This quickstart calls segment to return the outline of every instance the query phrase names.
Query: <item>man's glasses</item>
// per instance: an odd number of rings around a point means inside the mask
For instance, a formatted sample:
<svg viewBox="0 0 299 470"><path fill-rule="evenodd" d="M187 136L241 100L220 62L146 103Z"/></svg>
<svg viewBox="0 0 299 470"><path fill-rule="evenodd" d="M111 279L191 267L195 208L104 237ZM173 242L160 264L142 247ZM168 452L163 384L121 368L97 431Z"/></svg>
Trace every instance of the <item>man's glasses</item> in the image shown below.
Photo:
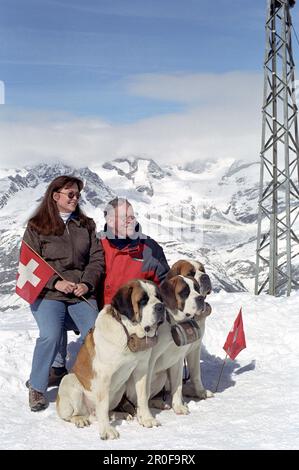
<svg viewBox="0 0 299 470"><path fill-rule="evenodd" d="M132 222L136 220L136 217L132 215L128 216L118 216L118 220L122 222L122 223L127 222Z"/></svg>
<svg viewBox="0 0 299 470"><path fill-rule="evenodd" d="M73 199L75 196L77 200L79 200L81 196L80 192L70 191L69 192L57 191L57 192L62 194L67 195L67 196L69 199Z"/></svg>

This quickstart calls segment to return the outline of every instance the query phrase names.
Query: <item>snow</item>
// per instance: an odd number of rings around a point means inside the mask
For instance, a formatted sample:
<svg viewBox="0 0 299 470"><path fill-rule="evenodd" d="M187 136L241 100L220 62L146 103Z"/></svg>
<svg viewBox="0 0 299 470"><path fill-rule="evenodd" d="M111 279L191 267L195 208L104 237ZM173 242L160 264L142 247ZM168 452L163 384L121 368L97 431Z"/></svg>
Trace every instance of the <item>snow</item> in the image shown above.
<svg viewBox="0 0 299 470"><path fill-rule="evenodd" d="M20 170L21 169L11 168L0 168L0 179L5 178L8 176L16 176L17 174L21 176L25 176L27 174L27 170L25 168Z"/></svg>
<svg viewBox="0 0 299 470"><path fill-rule="evenodd" d="M115 423L121 437L114 441L100 441L96 422L88 428L78 429L72 424L62 421L56 414L55 406L56 388L48 389L49 409L34 414L28 408L28 392L24 384L29 375L32 355L38 332L37 327L28 307L16 311L8 310L0 315L0 416L2 424L0 432L0 449L103 449L107 450L124 449L130 450L137 449L299 449L298 419L299 415L299 376L298 371L299 317L298 313L299 291L288 297L275 298L267 295L255 296L249 293L221 293L211 294L209 300L213 308L211 316L207 318L202 357L202 373L205 386L214 391L225 354L222 347L241 306L243 310L243 320L247 346L234 361L228 360L225 366L219 389L214 398L203 401L188 399L190 414L186 416L176 416L172 410L164 411L154 410L162 424L161 428L143 429L136 421ZM78 348L78 337L69 334L69 366Z"/></svg>

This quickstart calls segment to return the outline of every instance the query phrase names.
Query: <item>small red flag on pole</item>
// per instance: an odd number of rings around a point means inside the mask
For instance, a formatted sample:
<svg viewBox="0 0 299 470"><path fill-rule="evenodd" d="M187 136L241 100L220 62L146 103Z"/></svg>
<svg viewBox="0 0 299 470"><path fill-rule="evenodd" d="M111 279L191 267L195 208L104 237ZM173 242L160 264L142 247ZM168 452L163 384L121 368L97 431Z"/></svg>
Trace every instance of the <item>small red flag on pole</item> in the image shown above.
<svg viewBox="0 0 299 470"><path fill-rule="evenodd" d="M242 309L241 307L238 315L231 330L228 335L225 343L223 347L224 351L226 352L226 356L223 363L215 391L216 394L220 381L226 360L228 355L233 361L236 357L246 346L245 336L243 326L242 313Z"/></svg>
<svg viewBox="0 0 299 470"><path fill-rule="evenodd" d="M234 323L233 327L229 333L223 348L230 358L234 360L239 353L246 347L245 335L244 333L242 315L242 309L241 307L239 313Z"/></svg>
<svg viewBox="0 0 299 470"><path fill-rule="evenodd" d="M33 250L23 240L21 247L19 264L17 278L16 293L22 298L30 304L34 302L43 288L56 271Z"/></svg>

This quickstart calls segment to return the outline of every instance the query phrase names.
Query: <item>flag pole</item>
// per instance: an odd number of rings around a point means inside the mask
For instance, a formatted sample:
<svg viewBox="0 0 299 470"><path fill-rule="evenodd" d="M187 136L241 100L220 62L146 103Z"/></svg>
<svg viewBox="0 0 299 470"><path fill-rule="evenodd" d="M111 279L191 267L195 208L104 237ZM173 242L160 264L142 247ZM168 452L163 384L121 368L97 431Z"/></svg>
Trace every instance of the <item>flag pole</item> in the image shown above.
<svg viewBox="0 0 299 470"><path fill-rule="evenodd" d="M218 380L216 388L214 393L216 393L217 392L221 377L223 372L224 366L226 362L227 357L227 353L223 362L220 374Z"/></svg>
<svg viewBox="0 0 299 470"><path fill-rule="evenodd" d="M67 281L58 271L45 260L43 259L41 255L36 252L25 240L22 240L23 243L32 250L33 253L37 256L51 268L62 280ZM84 296L80 296L84 301L88 303L91 308L92 308L97 312L98 312L97 308L88 301Z"/></svg>

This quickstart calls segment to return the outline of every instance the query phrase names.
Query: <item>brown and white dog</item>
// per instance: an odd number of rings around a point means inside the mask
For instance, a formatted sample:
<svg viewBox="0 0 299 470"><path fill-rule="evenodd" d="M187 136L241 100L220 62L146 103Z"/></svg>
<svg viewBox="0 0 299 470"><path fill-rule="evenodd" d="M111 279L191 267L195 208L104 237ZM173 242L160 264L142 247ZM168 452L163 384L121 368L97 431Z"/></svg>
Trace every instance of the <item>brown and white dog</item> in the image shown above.
<svg viewBox="0 0 299 470"><path fill-rule="evenodd" d="M202 312L198 312L195 317L201 332L201 339L191 344L190 343L186 356L187 363L190 376L190 383L185 384L183 391L184 395L195 397L202 399L208 398L213 396L212 392L204 388L201 378L200 360L202 341L205 329L205 321L207 316L211 313L211 309L210 305L206 303L206 307ZM201 262L192 260L178 260L171 268L167 275L167 279L170 279L174 276L180 274L184 276L192 276L198 281L200 288L200 292L204 298L211 293L212 288L209 276L206 274L204 266Z"/></svg>
<svg viewBox="0 0 299 470"><path fill-rule="evenodd" d="M172 396L172 407L177 414L188 414L188 407L183 403L182 396L183 361L189 349L190 344L178 347L174 342L171 332L171 327L180 322L187 320L204 311L206 307L197 282L194 278L178 275L170 279L166 279L160 286L160 290L162 298L167 310L166 320L159 330L158 342L152 349L149 362L148 379L148 399L152 398L162 390L165 385L168 377L170 384L170 388ZM130 379L127 384L126 395L130 402L136 403L136 396L134 388L134 382ZM151 406L164 408L160 399L149 402Z"/></svg>
<svg viewBox="0 0 299 470"><path fill-rule="evenodd" d="M79 427L88 425L94 412L99 424L99 431L102 439L113 439L119 436L118 431L109 424L109 410L113 410L121 400L128 380L131 375L137 399L137 415L139 423L146 427L156 426L160 424L152 415L148 407L146 388L147 374L151 348L136 352L132 352L128 347L128 336L135 335L140 339L145 338L152 338L156 335L158 326L164 321L165 311L157 286L150 281L133 280L118 290L110 305L106 305L98 315L94 329L88 334L75 362L72 372L64 377L59 387L56 405L58 414L62 419L72 422Z"/></svg>

